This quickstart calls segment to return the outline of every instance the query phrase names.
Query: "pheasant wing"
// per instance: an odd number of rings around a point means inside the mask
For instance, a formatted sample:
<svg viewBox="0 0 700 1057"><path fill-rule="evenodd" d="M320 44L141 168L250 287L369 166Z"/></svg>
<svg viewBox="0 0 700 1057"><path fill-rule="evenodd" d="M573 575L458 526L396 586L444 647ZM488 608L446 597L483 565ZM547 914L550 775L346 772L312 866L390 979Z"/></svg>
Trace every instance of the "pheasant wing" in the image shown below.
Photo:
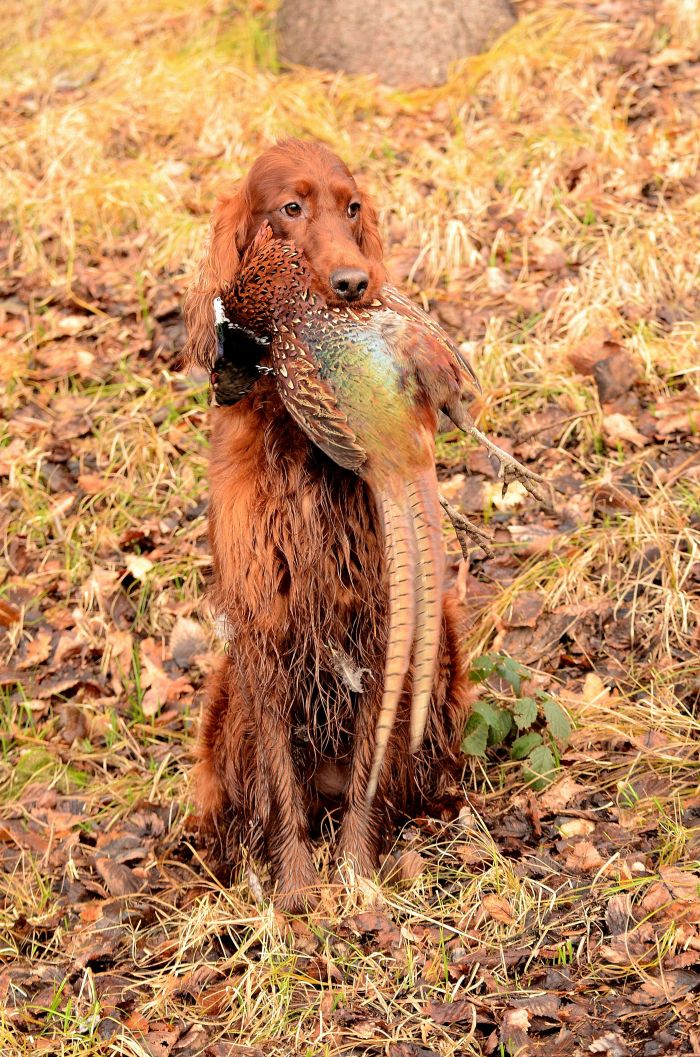
<svg viewBox="0 0 700 1057"><path fill-rule="evenodd" d="M414 321L431 334L456 361L461 372L477 393L481 393L481 386L475 371L454 343L435 320L396 288L387 284L382 289L379 298L383 305Z"/></svg>
<svg viewBox="0 0 700 1057"><path fill-rule="evenodd" d="M367 454L350 425L347 417L338 405L334 391L320 375L317 364L296 338L288 332L278 336L272 345L272 364L279 392L287 410L313 443L340 466L358 472L366 462Z"/></svg>

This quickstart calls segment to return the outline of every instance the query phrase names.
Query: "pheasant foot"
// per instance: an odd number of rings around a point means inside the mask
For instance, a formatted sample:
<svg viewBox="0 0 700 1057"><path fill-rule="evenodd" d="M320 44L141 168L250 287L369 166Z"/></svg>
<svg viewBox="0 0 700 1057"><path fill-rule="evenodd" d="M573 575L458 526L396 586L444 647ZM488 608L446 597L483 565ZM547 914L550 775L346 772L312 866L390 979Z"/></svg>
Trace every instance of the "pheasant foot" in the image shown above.
<svg viewBox="0 0 700 1057"><path fill-rule="evenodd" d="M486 553L488 557L493 557L492 540L490 536L476 526L446 500L444 496L438 495L440 504L450 519L462 551L465 562L469 557L468 539L472 541Z"/></svg>
<svg viewBox="0 0 700 1057"><path fill-rule="evenodd" d="M473 436L496 457L501 467L503 483L503 495L505 495L509 484L518 480L534 498L546 508L551 509L551 493L554 487L540 475L526 468L516 459L493 442L473 424L465 430Z"/></svg>

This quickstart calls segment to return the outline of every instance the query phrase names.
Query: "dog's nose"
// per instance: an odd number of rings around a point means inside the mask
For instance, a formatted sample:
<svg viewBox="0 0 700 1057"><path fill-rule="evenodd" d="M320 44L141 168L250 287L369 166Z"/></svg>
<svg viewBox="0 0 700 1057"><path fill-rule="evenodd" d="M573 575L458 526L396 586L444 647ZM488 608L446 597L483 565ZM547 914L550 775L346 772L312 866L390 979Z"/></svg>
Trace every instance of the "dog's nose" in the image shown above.
<svg viewBox="0 0 700 1057"><path fill-rule="evenodd" d="M335 293L346 301L350 302L359 299L367 289L369 278L367 273L357 268L339 268L330 274L330 284Z"/></svg>

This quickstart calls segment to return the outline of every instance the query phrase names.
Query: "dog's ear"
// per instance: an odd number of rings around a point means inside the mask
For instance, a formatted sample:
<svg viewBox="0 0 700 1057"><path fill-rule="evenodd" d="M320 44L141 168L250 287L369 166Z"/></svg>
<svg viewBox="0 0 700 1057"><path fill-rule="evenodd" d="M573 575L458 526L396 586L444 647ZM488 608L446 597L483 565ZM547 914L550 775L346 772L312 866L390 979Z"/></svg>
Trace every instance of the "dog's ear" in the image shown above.
<svg viewBox="0 0 700 1057"><path fill-rule="evenodd" d="M246 245L252 221L248 196L245 187L220 197L214 210L207 247L196 277L185 297L183 311L187 332L186 342L178 363L178 368L185 368L197 363L210 369L216 353L213 300L235 276L242 252Z"/></svg>
<svg viewBox="0 0 700 1057"><path fill-rule="evenodd" d="M359 244L364 255L369 259L380 263L383 258L383 248L380 236L377 213L369 196L363 193L362 198L361 221L361 228Z"/></svg>

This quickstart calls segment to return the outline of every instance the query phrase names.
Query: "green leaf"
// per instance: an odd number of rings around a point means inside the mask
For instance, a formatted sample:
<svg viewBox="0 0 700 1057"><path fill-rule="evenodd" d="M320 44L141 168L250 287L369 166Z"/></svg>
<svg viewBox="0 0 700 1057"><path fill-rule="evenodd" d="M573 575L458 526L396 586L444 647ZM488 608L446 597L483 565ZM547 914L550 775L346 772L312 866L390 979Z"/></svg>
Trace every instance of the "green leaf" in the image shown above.
<svg viewBox="0 0 700 1057"><path fill-rule="evenodd" d="M518 737L513 743L511 747L511 759L516 760L523 760L533 749L542 744L542 736L534 731Z"/></svg>
<svg viewBox="0 0 700 1057"><path fill-rule="evenodd" d="M524 668L510 657L504 656L499 661L496 667L498 674L506 681L510 684L516 694L520 694L522 676L526 673Z"/></svg>
<svg viewBox="0 0 700 1057"><path fill-rule="evenodd" d="M549 697L543 703L543 709L549 730L554 738L564 744L567 744L571 734L571 725L568 716L557 702L553 698Z"/></svg>
<svg viewBox="0 0 700 1057"><path fill-rule="evenodd" d="M474 713L470 718L465 729L465 733L461 745L462 751L467 754L483 758L486 754L486 750L488 739L489 725L479 713Z"/></svg>
<svg viewBox="0 0 700 1057"><path fill-rule="evenodd" d="M507 709L498 709L496 712L496 723L490 724L489 741L489 745L496 745L502 743L510 732L512 725L512 715Z"/></svg>
<svg viewBox="0 0 700 1057"><path fill-rule="evenodd" d="M536 789L542 789L553 781L557 770L557 763L551 750L548 746L542 745L534 749L528 757L524 765L525 780Z"/></svg>
<svg viewBox="0 0 700 1057"><path fill-rule="evenodd" d="M523 697L516 700L513 713L516 724L520 729L531 727L537 717L538 708L537 703L532 697Z"/></svg>
<svg viewBox="0 0 700 1057"><path fill-rule="evenodd" d="M470 680L474 682L484 682L491 676L496 668L499 659L497 655L486 654L477 658L473 661L469 674Z"/></svg>
<svg viewBox="0 0 700 1057"><path fill-rule="evenodd" d="M473 704L472 713L478 714L491 726L496 726L498 723L498 709L486 699L480 699Z"/></svg>
<svg viewBox="0 0 700 1057"><path fill-rule="evenodd" d="M498 708L487 699L483 699L476 702L473 707L473 713L480 715L489 726L488 745L500 744L509 733L512 725L512 718L509 711Z"/></svg>

